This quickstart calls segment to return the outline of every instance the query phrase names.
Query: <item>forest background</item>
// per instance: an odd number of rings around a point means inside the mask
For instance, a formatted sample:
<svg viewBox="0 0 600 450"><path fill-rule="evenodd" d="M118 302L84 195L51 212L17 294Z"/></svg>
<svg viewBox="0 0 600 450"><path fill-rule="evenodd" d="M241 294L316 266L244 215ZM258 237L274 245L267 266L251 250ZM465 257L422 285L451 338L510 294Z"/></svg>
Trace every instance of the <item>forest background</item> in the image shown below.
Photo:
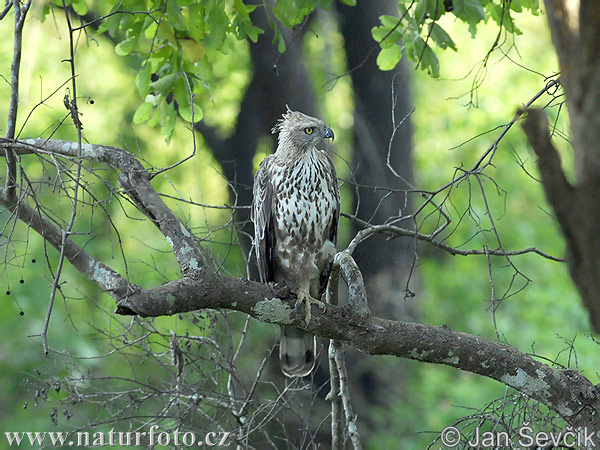
<svg viewBox="0 0 600 450"><path fill-rule="evenodd" d="M165 387L177 378L177 364L171 364L172 331L178 336L208 336L225 321L232 324L236 345L246 320L241 313L203 313L145 319L116 316L114 301L67 264L64 268L48 331L50 351L46 359L39 335L44 327L59 252L46 248L41 238L13 220L8 209L1 213L3 273L0 280L3 307L0 313L0 427L1 431L126 427L131 421L118 394L130 378ZM86 141L127 149L155 168L168 167L195 151L195 157L153 179L155 189L201 241L224 274L246 276L248 243L237 237L239 218L228 208L204 207L230 205L238 193L241 207L248 204L247 186L228 186L227 157L215 155L217 143L235 135L237 119L257 65L248 41L227 34L221 54L213 59L211 76L195 93L194 121L203 120L193 141L186 110L174 121L168 111L153 127L139 91L141 60L116 29L114 36L93 30L78 37L76 59L78 107ZM405 149L393 166L418 189L434 190L451 180L459 167L470 167L487 150L516 112L556 75L558 66L543 10L524 9L511 17L522 33L509 33L488 17L474 29L449 13L438 21L454 42L456 51L434 47L439 66L403 59L390 78L369 89L382 99L383 145L401 141ZM378 304L378 295L370 295L370 307L380 316L440 325L505 342L562 367L575 367L597 384L597 343L565 264L531 253L511 257L516 268L500 258L490 261L485 255L455 256L422 242L415 249L412 239L388 241L378 236L364 242L356 258L366 277L368 293L380 293L389 303ZM359 432L369 448L423 448L437 437L441 429L469 415L498 414L496 400L516 395L521 403L529 401L499 382L449 367L386 356L367 356L350 349L348 353ZM367 167L356 154L361 134L357 88L347 71L375 71L379 44L357 34L368 62L363 68L349 62L340 23L353 7L336 4L328 10L319 8L291 32L278 25L288 49L280 54L268 35L255 36L272 50L261 50L278 77L285 77L289 68L306 66L309 85L298 85L288 100L279 90L280 101L270 117L279 117L285 104L321 117L337 134L331 149L342 182L343 210L352 216L358 197L374 190L353 183ZM455 220L444 242L459 248L495 248L496 230L505 249L537 248L560 259L566 248L539 181L534 156L520 127L515 126L499 141L484 199L476 186L466 182L456 185L447 209ZM62 8L34 2L24 26L18 128L21 137L49 137L77 141L77 134L63 103L70 85L69 40ZM98 203L107 214L96 214L98 207L82 208L76 222L87 251L123 270L121 247L134 282L149 287L177 278L179 271L169 245L141 214L106 195ZM265 377L277 393L289 383L276 372L276 326L251 321L239 363L250 381L265 357L268 373ZM13 37L12 21L9 15L0 24L0 118L8 115ZM57 175L38 161L23 162L31 176L38 178L47 210L68 214L72 206L59 194ZM548 108L566 172L573 174L573 157L569 147L566 115L557 101ZM272 150L273 140L261 127L252 169ZM72 16L100 15L106 4L74 2ZM321 378L291 386L312 392L313 401L325 403ZM342 217L339 247L344 248L354 235L353 221ZM381 266L381 245L403 256L384 260L390 270L369 270ZM204 59L199 47L180 45L190 59ZM160 395L143 404L147 411L161 411ZM327 409L315 409L313 418L305 418L308 430L312 420L325 421ZM395 201L409 209L419 201L402 194ZM140 341L122 337L135 326ZM541 107L555 98L546 92L539 101ZM402 112L390 100L400 93ZM312 104L298 104L303 96L312 97ZM393 136L392 114L400 125ZM306 437L292 433L299 446ZM390 176L384 160L380 168ZM191 199L199 205L177 201ZM407 189L397 178L398 189Z"/></svg>

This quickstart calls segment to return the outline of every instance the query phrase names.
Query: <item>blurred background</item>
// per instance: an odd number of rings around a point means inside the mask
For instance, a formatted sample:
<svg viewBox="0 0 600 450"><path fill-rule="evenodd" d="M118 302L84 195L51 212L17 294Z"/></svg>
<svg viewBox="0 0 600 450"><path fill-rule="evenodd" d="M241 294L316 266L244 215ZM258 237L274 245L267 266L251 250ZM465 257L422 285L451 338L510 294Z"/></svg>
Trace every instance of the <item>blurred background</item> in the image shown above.
<svg viewBox="0 0 600 450"><path fill-rule="evenodd" d="M223 274L253 277L249 216L253 172L274 146L270 130L287 106L320 117L335 131L336 141L328 147L340 177L343 211L374 224L407 213L423 202L413 188L433 191L452 180L458 168L470 168L494 141L519 107L541 90L558 67L542 10L537 16L527 11L512 16L522 35L501 34L498 48L490 52L500 33L494 21L479 25L476 33L450 14L439 19L457 47L438 52L440 76L436 79L404 57L394 69L382 72L375 62L379 47L370 34L382 14L398 15L397 1L334 3L330 10L317 9L298 28L280 30L287 49L281 54L273 41L272 19L259 7L250 17L265 33L254 43L229 37L196 95L204 118L194 129L178 118L169 140L164 129L133 118L143 100L134 87L141 68L139 56L119 51L115 38L92 31L78 37L76 59L78 99L85 142L121 147L137 155L147 167L164 168L195 152L195 157L153 179L155 189L195 234ZM96 429L132 429L159 421L163 427L231 428L241 426L227 411L227 393L248 391L260 371L249 428L251 445L272 441L276 447L299 447L328 442L326 350L312 378L290 383L277 372L277 327L248 320L241 314L221 311L148 319L116 317L114 301L67 264L47 335L52 350L46 359L40 340L58 254L7 211L1 211L0 338L0 430L5 431ZM453 256L426 243L375 236L359 246L354 255L365 277L371 310L380 317L439 325L509 343L521 351L546 358L549 363L580 369L593 383L598 383L596 342L565 265L534 254L488 260L483 256ZM389 357L372 357L347 349L353 403L361 436L368 448L425 448L443 428L462 418L485 411L494 417L493 401L514 395L503 384L452 368ZM543 196L533 155L520 128L515 126L500 142L482 187L467 180L453 187L445 206L454 221L442 237L445 243L465 250L498 247L485 202L505 250L535 247L561 258L565 245ZM142 287L154 286L181 276L169 245L148 220L118 195L117 173L98 164L86 173L87 190L76 224L79 244ZM61 8L33 4L24 29L18 129L20 137L78 139L62 102L70 75L69 38ZM61 193L61 166L40 158L24 157L21 165L36 187L39 202L62 224L69 218L71 204ZM8 107L13 25L10 14L0 22L0 128L4 132ZM573 171L564 115L558 106L549 110L566 170ZM354 220L341 218L339 248L344 248L361 226ZM186 358L182 375L173 361L173 331ZM432 232L438 216L413 224ZM500 302L491 305L490 270ZM176 389L189 393L173 401ZM552 99L544 94L540 107ZM74 163L64 162L65 174Z"/></svg>

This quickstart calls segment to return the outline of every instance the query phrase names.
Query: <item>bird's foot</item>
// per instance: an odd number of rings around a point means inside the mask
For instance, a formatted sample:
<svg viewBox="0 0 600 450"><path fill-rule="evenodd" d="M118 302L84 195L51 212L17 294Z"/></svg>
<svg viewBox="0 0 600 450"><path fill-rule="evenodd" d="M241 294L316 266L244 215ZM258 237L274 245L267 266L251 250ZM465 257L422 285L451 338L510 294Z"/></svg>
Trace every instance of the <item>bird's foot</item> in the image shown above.
<svg viewBox="0 0 600 450"><path fill-rule="evenodd" d="M325 304L319 300L313 297L307 292L298 292L295 307L296 305L296 309L303 303L305 304L306 312L306 320L307 324L310 323L311 317L311 305L314 304L321 308L321 309L325 309Z"/></svg>

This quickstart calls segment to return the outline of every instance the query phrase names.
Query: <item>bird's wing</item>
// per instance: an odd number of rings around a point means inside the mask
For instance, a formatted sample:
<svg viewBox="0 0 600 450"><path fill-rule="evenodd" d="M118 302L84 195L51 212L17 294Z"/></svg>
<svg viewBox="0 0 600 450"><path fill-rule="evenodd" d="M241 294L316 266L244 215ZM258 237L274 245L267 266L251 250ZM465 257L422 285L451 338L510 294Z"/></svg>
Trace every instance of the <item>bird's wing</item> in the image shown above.
<svg viewBox="0 0 600 450"><path fill-rule="evenodd" d="M275 246L275 237L272 213L273 191L270 168L272 160L271 155L265 158L261 164L254 178L253 195L253 202L251 214L251 218L254 224L255 236L255 241L254 243L260 279L263 283L274 281L274 275L273 254Z"/></svg>
<svg viewBox="0 0 600 450"><path fill-rule="evenodd" d="M334 194L334 205L332 216L332 220L329 231L329 240L337 246L337 240L339 219L341 206L337 174L334 164L328 155L324 152L322 152L323 158L327 168L328 182ZM332 263L326 265L320 276L320 281L319 298L323 295L326 289L332 267Z"/></svg>
<svg viewBox="0 0 600 450"><path fill-rule="evenodd" d="M341 207L339 189L337 174L335 167L330 157L325 153L325 158L328 165L329 173L332 186L333 186L335 203L334 208L333 219L332 224L330 230L330 235L329 239L337 246L337 240L339 219Z"/></svg>

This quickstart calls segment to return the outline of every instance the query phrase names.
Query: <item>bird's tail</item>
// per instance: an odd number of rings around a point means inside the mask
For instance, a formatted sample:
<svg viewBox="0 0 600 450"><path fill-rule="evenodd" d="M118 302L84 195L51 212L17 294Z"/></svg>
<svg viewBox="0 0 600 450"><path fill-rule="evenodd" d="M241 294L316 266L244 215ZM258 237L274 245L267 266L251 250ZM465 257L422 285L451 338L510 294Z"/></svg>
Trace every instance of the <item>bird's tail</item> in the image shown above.
<svg viewBox="0 0 600 450"><path fill-rule="evenodd" d="M280 351L280 363L282 372L289 377L302 377L310 374L315 365L316 345L316 339L314 335L305 332L295 327L282 324L281 328Z"/></svg>

